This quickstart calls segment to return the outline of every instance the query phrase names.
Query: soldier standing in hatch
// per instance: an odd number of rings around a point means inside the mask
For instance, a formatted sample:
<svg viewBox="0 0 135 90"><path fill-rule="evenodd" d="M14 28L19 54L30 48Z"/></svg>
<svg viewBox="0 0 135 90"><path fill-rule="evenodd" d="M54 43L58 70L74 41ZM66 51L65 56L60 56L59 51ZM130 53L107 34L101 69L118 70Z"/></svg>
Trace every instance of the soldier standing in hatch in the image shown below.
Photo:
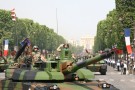
<svg viewBox="0 0 135 90"><path fill-rule="evenodd" d="M62 44L57 48L58 54L59 52L59 55L63 48L63 50L68 50L69 48L69 44Z"/></svg>
<svg viewBox="0 0 135 90"><path fill-rule="evenodd" d="M58 52L60 52L62 48L64 49L68 49L69 48L69 44L61 44L57 49Z"/></svg>
<svg viewBox="0 0 135 90"><path fill-rule="evenodd" d="M39 50L38 46L34 46L33 49L32 55L33 59L33 63L34 63L39 60L42 60L44 63L46 61L45 57L39 52Z"/></svg>

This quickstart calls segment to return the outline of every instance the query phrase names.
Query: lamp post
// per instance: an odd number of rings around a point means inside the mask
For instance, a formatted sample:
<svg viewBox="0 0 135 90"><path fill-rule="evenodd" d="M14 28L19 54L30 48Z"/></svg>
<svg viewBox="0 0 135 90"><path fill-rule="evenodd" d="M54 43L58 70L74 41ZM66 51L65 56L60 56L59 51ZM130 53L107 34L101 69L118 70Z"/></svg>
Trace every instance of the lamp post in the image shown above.
<svg viewBox="0 0 135 90"><path fill-rule="evenodd" d="M112 40L113 42L112 37L112 30L108 31L110 32L110 40L111 38L110 42L111 46L110 44L111 47L109 48L112 48Z"/></svg>
<svg viewBox="0 0 135 90"><path fill-rule="evenodd" d="M37 33L33 32L34 36L33 34L34 38L33 37L34 41L34 45L36 45L35 38L35 34Z"/></svg>

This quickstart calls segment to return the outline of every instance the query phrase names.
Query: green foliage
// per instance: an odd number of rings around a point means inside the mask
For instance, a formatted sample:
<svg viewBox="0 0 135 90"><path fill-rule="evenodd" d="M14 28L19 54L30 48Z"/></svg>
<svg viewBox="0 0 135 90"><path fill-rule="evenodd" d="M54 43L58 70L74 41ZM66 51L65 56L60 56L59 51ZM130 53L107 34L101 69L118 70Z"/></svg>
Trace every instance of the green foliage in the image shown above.
<svg viewBox="0 0 135 90"><path fill-rule="evenodd" d="M95 38L94 47L94 51L96 52L100 50L104 50L106 48L112 48L112 46L117 45L117 48L122 49L124 50L122 51L126 51L125 43L124 32L124 28L130 28L131 30L131 42L133 42L133 28L135 21L135 1L133 0L115 0L116 4L116 9L115 9L111 11L107 15L106 19L99 22L97 26L97 34Z"/></svg>
<svg viewBox="0 0 135 90"><path fill-rule="evenodd" d="M51 29L44 25L40 25L39 23L34 23L33 20L27 19L23 19L17 18L17 20L16 21L12 21L12 20L11 16L10 11L2 10L0 10L0 42L2 45L2 41L5 39L9 39L10 43L10 47L12 47L12 48L16 45L18 45L20 46L19 42L20 43L25 37L30 38L30 42L31 40L32 45L37 45L42 49L46 49L50 51L55 50L61 43L65 43L66 40L61 36L57 34L52 30L54 29Z"/></svg>

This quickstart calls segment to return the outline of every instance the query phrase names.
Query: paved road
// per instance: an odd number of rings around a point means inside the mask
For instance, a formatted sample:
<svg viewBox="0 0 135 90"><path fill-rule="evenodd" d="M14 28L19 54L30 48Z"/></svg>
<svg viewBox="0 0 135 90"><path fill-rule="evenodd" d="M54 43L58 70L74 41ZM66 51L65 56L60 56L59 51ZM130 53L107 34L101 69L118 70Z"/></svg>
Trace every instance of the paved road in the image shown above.
<svg viewBox="0 0 135 90"><path fill-rule="evenodd" d="M107 75L100 75L99 73L95 73L96 77L95 75L96 79L104 80L113 85L117 88L121 90L135 90L135 75L121 75L121 73L113 69L112 67L108 66L108 68Z"/></svg>
<svg viewBox="0 0 135 90"><path fill-rule="evenodd" d="M5 73L0 73L0 80L5 78Z"/></svg>

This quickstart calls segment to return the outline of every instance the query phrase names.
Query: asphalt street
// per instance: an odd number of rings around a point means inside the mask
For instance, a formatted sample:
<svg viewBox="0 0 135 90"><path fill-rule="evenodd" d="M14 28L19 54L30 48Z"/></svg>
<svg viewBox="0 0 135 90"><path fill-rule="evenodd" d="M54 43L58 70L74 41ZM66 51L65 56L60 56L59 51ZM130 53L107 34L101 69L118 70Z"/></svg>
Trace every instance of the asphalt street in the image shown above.
<svg viewBox="0 0 135 90"><path fill-rule="evenodd" d="M5 73L0 73L0 80L5 78Z"/></svg>
<svg viewBox="0 0 135 90"><path fill-rule="evenodd" d="M109 66L108 67L107 74L105 75L100 75L97 71L95 74L95 78L100 80L104 80L109 83L116 87L117 88L121 90L135 90L135 75L121 75L121 74L120 70L119 72L113 68Z"/></svg>

